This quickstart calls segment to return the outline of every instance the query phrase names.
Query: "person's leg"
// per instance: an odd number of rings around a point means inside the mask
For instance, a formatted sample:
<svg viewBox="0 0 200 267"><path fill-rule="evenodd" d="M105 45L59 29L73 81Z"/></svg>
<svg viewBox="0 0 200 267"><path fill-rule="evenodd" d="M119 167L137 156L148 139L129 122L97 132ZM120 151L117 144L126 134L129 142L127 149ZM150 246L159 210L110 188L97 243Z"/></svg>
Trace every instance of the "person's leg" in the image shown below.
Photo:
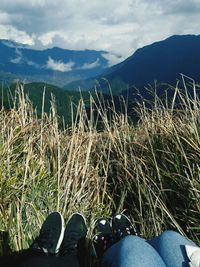
<svg viewBox="0 0 200 267"><path fill-rule="evenodd" d="M187 239L178 233L174 231L165 231L159 236L147 242L155 248L160 255L167 266L168 267L189 267L188 260L185 249L185 245L190 245L197 246L192 241Z"/></svg>
<svg viewBox="0 0 200 267"><path fill-rule="evenodd" d="M115 244L106 251L103 258L101 266L104 267L159 267L166 267L166 266L162 259L155 249L150 245L143 239L137 236L127 236L120 241Z"/></svg>

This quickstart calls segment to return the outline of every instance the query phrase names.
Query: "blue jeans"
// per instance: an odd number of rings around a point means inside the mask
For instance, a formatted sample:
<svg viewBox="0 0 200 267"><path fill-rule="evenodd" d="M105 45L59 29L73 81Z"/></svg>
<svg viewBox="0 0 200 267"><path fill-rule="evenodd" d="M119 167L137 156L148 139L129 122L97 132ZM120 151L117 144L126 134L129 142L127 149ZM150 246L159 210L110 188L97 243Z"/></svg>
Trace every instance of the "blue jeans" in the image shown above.
<svg viewBox="0 0 200 267"><path fill-rule="evenodd" d="M147 241L144 239L137 236L128 236L123 239L115 244L110 248L106 252L103 258L102 263L102 267L189 267L188 260L185 250L185 244L195 245L193 242L180 235L179 233L172 231L165 231L159 236L151 240Z"/></svg>

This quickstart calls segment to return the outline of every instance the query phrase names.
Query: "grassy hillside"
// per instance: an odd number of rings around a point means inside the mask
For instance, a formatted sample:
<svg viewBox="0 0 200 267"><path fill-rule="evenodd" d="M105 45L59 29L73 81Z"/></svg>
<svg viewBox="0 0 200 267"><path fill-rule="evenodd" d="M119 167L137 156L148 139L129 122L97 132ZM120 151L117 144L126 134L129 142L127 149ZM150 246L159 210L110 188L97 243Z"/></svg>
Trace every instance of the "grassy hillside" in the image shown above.
<svg viewBox="0 0 200 267"><path fill-rule="evenodd" d="M67 123L71 121L71 108L72 102L75 110L76 110L76 106L82 97L87 105L89 101L90 96L88 92L84 92L80 94L80 92L65 91L59 87L48 84L42 83L29 83L24 85L22 84L12 84L9 88L8 86L4 86L0 95L0 106L6 108L4 109L9 109L15 107L13 106L18 106L19 99L19 95L16 93L16 89L23 92L25 98L27 97L32 102L34 110L36 107L38 116L40 117L42 112L49 114L52 106L52 101L56 107L56 112L61 121L64 117L64 119Z"/></svg>
<svg viewBox="0 0 200 267"><path fill-rule="evenodd" d="M32 240L38 233L39 229L47 214L55 210L61 211L66 219L75 211L82 212L86 217L91 230L95 216L110 216L116 212L124 212L134 220L140 235L147 238L157 235L165 229L175 229L199 243L200 221L200 136L200 102L194 93L194 99L190 99L180 93L176 87L174 98L171 104L162 102L155 98L154 108L150 110L143 105L139 105L137 110L139 118L137 125L133 125L129 120L126 113L117 115L112 105L113 115L110 120L102 105L98 105L98 116L93 117L92 111L96 105L95 101L91 99L91 113L90 120L87 119L85 107L83 100L78 103L76 119L71 126L61 130L58 126L58 118L53 106L48 116L43 114L39 120L31 103L26 101L21 93L20 101L17 109L5 110L0 110L0 231L9 231L11 248L17 250L28 247ZM177 97L182 100L178 110L173 106ZM96 127L101 118L101 131Z"/></svg>

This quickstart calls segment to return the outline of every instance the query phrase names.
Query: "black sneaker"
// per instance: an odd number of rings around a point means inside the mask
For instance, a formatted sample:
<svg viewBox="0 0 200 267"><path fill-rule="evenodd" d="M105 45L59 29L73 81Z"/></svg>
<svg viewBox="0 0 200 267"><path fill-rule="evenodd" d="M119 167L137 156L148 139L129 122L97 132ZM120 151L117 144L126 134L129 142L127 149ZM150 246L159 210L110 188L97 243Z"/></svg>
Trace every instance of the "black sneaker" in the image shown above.
<svg viewBox="0 0 200 267"><path fill-rule="evenodd" d="M126 236L131 235L137 235L136 229L135 228L132 224L128 217L126 215L122 214L116 214L112 219L112 227L114 235L114 238L116 242L120 240Z"/></svg>
<svg viewBox="0 0 200 267"><path fill-rule="evenodd" d="M112 229L108 220L104 218L101 218L96 221L94 229L94 235L93 239L94 251L95 255L98 259L102 259L102 257L106 250L113 245L113 236Z"/></svg>
<svg viewBox="0 0 200 267"><path fill-rule="evenodd" d="M32 245L31 248L32 249L40 250L46 254L57 254L58 252L64 236L64 220L62 215L58 212L52 212L46 219L41 228L39 236L36 239Z"/></svg>
<svg viewBox="0 0 200 267"><path fill-rule="evenodd" d="M78 255L78 254L80 250L84 250L85 246L87 231L86 221L84 217L80 214L78 213L76 213L72 215L67 224L65 229L64 238L61 246L60 253L61 256L66 255Z"/></svg>

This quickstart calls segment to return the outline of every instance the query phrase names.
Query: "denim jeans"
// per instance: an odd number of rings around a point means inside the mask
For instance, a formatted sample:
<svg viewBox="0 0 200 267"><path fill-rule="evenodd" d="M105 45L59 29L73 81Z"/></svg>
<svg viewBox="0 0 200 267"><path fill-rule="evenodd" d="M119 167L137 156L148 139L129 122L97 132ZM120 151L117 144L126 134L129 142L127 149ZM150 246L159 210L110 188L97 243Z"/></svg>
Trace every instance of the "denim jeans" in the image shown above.
<svg viewBox="0 0 200 267"><path fill-rule="evenodd" d="M185 250L185 245L195 245L193 242L180 235L179 233L172 231L165 231L159 236L151 240L147 241L141 237L135 236L128 236L123 239L115 244L110 248L106 252L103 258L102 263L102 267L189 267L188 260Z"/></svg>

